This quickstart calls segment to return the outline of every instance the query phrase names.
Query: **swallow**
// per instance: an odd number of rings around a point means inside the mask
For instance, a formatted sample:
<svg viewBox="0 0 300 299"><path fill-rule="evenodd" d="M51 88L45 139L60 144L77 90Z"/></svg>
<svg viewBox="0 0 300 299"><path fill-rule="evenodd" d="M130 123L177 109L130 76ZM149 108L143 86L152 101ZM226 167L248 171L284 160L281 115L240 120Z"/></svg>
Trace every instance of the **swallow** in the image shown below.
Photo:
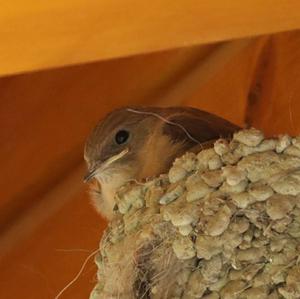
<svg viewBox="0 0 300 299"><path fill-rule="evenodd" d="M113 218L115 203L114 196L119 188L130 180L140 180L167 172L175 158L197 147L220 138L228 138L241 128L222 118L207 112L188 107L170 107L166 108L152 107L125 107L113 111L97 124L87 139L84 150L84 158L87 164L88 172L84 179L86 183L94 179L99 189L96 193L100 196L95 196L94 201L95 206L102 216L108 219Z"/></svg>

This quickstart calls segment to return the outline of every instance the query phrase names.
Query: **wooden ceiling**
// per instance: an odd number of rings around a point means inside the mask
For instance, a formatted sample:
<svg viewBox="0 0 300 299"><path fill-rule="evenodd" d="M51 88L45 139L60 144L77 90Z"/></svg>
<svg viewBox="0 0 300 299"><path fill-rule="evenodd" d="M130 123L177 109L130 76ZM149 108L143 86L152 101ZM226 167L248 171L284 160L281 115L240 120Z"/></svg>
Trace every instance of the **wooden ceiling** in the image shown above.
<svg viewBox="0 0 300 299"><path fill-rule="evenodd" d="M187 0L183 1L159 0L150 1L130 0L121 1L113 0L67 0L41 1L29 0L25 2L21 0L6 1L2 0L0 14L0 33L1 41L0 54L1 60L0 75L4 75L55 67L140 54L187 46L284 31L300 28L300 2L296 0L233 0L229 1L215 0Z"/></svg>
<svg viewBox="0 0 300 299"><path fill-rule="evenodd" d="M31 299L52 298L74 277L85 259L98 245L101 233L106 224L94 211L89 201L87 189L81 180L85 170L82 155L84 141L88 133L98 120L115 107L132 104L151 105L189 105L215 113L241 125L253 125L264 130L267 135L282 133L300 134L300 31L278 32L300 28L300 1L231 1L227 4L223 1L153 1L145 3L133 0L120 2L114 1L68 1L30 2L13 1L3 4L0 13L1 30L0 67L0 161L1 165L0 234L0 298L11 299L22 297ZM61 298L86 299L95 281L95 268L91 262L81 277ZM275 33L261 36L253 36L263 33Z"/></svg>

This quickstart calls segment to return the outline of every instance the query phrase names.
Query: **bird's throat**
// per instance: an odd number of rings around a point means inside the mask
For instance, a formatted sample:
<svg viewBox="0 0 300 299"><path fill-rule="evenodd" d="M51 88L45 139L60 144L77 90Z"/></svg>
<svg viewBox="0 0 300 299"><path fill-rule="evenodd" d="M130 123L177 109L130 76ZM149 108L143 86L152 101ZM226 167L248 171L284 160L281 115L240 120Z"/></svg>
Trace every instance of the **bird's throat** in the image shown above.
<svg viewBox="0 0 300 299"><path fill-rule="evenodd" d="M115 195L119 188L127 182L131 180L132 176L130 175L130 171L124 169L120 169L120 171L112 173L103 177L96 177L100 185L100 192L97 192L97 195L93 197L93 201L96 208L99 213L103 216L108 219L112 219L113 215L113 211L115 206Z"/></svg>

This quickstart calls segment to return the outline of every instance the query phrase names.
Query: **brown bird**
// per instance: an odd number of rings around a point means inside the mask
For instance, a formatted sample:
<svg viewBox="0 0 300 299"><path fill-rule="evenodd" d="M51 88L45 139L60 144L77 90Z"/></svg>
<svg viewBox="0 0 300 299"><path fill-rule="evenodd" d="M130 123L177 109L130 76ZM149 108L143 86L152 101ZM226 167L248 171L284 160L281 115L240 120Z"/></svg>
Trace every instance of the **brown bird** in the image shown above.
<svg viewBox="0 0 300 299"><path fill-rule="evenodd" d="M126 107L114 111L109 114L101 121L96 126L88 138L85 146L84 157L88 166L88 173L85 178L85 182L95 178L97 183L101 187L101 191L96 192L101 195L94 198L96 208L105 218L112 218L115 204L114 197L117 189L126 182L132 180L139 180L166 172L171 165L173 160L185 152L220 137L230 137L239 127L219 117L197 109L185 107L171 107L167 108L149 107Z"/></svg>

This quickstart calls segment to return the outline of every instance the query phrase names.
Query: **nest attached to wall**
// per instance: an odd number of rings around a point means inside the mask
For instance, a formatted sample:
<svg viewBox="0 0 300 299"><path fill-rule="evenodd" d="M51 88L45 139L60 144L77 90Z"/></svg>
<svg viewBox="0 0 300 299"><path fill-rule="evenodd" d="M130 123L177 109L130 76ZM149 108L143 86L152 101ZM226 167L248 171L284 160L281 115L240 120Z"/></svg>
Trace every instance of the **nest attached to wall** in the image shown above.
<svg viewBox="0 0 300 299"><path fill-rule="evenodd" d="M96 258L98 269L98 282L91 295L90 299L172 298L238 299L286 298L290 299L300 298L300 137L294 138L284 135L271 139L265 139L260 131L253 129L238 131L231 141L220 139L215 142L213 147L201 151L197 154L187 153L175 161L169 173L142 183L129 183L121 188L116 197L118 210L115 219L111 222L100 243L100 252Z"/></svg>

